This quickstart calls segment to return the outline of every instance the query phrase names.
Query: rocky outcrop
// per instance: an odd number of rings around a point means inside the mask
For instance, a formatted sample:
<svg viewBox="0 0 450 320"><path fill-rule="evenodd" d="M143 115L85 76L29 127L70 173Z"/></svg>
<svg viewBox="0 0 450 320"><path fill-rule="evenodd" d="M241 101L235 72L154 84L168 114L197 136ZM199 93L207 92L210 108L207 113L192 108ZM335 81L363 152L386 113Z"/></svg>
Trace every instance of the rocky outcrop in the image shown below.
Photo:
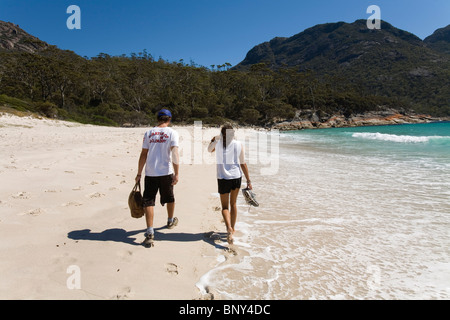
<svg viewBox="0 0 450 320"><path fill-rule="evenodd" d="M315 112L309 113L304 111L292 121L288 121L277 123L272 126L272 129L277 129L282 131L308 129L321 128L350 127L364 126L387 125L413 123L423 123L442 120L441 118L435 118L428 115L421 115L413 113L405 113L394 110L386 110L382 111L374 111L361 114L355 114L347 117L341 114L337 115L325 116L319 117Z"/></svg>
<svg viewBox="0 0 450 320"><path fill-rule="evenodd" d="M33 53L44 50L50 46L48 44L22 30L19 26L9 22L0 21L0 50L15 51L19 51Z"/></svg>

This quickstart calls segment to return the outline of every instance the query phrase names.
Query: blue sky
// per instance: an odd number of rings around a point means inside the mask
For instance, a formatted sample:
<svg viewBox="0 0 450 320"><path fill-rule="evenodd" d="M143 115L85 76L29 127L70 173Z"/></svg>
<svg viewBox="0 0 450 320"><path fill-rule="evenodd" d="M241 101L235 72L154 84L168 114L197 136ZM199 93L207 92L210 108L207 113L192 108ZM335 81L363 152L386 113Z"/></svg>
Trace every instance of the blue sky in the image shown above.
<svg viewBox="0 0 450 320"><path fill-rule="evenodd" d="M83 0L45 0L40 1L20 0L0 0L0 20L13 22L31 34L62 49L71 50L82 56L92 57L102 52L113 55L137 53L145 49L157 59L161 57L166 60L175 61L182 59L187 63L191 61L207 67L228 62L235 65L244 59L247 52L256 45L278 36L289 37L317 24L342 21L349 22L370 17L366 12L368 5L378 5L381 10L381 18L394 26L410 32L423 39L437 29L450 24L450 0L372 0L316 0L312 1L290 0ZM65 12L69 5L78 5L81 10L81 30L69 30L66 26L66 22L70 15Z"/></svg>

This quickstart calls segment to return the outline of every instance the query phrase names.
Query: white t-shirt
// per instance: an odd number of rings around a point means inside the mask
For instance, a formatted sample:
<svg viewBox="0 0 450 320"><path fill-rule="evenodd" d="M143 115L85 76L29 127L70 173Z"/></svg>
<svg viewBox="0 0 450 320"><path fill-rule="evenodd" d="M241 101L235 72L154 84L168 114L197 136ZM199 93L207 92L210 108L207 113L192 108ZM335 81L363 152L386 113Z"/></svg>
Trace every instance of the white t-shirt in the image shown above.
<svg viewBox="0 0 450 320"><path fill-rule="evenodd" d="M244 163L244 151L241 142L233 140L228 144L224 150L223 143L221 139L218 139L215 147L217 166L217 179L224 179L228 180L235 179L242 177L242 172L240 166L241 163Z"/></svg>
<svg viewBox="0 0 450 320"><path fill-rule="evenodd" d="M145 133L143 141L143 149L148 149L148 152L145 170L145 175L154 177L157 176L166 176L174 173L171 156L171 147L178 147L179 143L179 136L176 131L169 127L160 128L158 127L154 127Z"/></svg>

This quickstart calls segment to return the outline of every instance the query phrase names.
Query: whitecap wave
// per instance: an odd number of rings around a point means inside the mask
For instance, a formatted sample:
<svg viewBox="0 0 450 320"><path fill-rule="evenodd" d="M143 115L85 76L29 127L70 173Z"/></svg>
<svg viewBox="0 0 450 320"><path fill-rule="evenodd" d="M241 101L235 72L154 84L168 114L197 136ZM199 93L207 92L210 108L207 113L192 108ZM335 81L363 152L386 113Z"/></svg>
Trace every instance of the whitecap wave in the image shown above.
<svg viewBox="0 0 450 320"><path fill-rule="evenodd" d="M390 142L405 143L426 143L433 139L443 139L447 137L439 136L418 136L402 135L386 134L375 132L377 133L363 132L352 133L352 137L357 138L386 141Z"/></svg>

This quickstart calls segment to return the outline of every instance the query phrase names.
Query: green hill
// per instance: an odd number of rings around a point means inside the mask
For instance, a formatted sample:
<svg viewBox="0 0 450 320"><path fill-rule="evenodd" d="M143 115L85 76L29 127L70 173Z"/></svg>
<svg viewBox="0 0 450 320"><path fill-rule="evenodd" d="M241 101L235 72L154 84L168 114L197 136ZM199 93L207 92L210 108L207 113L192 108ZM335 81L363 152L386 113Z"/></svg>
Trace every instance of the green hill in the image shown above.
<svg viewBox="0 0 450 320"><path fill-rule="evenodd" d="M103 125L147 125L152 123L158 110L163 107L170 108L176 122L186 124L198 119L206 123L219 124L229 120L244 124L269 126L278 122L309 118L316 124L323 123L337 115L346 119L366 113L381 114L418 112L435 116L450 116L449 69L450 55L431 47L435 44L442 45L446 38L439 32L425 43L415 36L383 22L381 30L368 30L363 19L351 24L342 22L318 25L290 38L277 38L253 48L243 62L234 68L228 63L219 64L214 71L194 64L156 60L145 50L136 54L113 56L103 53L91 58L83 58L71 51L61 50L32 36L12 23L0 22L0 107L12 108L21 112L30 111L49 117Z"/></svg>
<svg viewBox="0 0 450 320"><path fill-rule="evenodd" d="M439 51L443 53L450 54L450 25L446 26L448 27L441 28L437 30L431 35L424 39L424 43L429 47L437 51Z"/></svg>

